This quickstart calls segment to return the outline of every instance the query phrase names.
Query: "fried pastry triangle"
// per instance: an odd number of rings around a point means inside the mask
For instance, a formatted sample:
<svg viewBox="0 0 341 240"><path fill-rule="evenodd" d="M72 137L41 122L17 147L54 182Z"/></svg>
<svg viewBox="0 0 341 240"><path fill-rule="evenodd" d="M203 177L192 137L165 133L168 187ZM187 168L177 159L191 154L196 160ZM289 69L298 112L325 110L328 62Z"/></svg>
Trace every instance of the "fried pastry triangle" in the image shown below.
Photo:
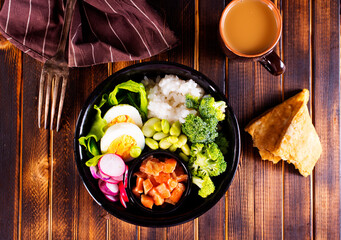
<svg viewBox="0 0 341 240"><path fill-rule="evenodd" d="M246 126L245 131L249 133L252 137L254 147L257 147L263 160L269 160L276 163L283 159L294 165L304 177L310 175L314 167L322 152L321 143L314 127L308 111L307 104L309 97L309 91L305 88L303 91L292 97L253 120Z"/></svg>

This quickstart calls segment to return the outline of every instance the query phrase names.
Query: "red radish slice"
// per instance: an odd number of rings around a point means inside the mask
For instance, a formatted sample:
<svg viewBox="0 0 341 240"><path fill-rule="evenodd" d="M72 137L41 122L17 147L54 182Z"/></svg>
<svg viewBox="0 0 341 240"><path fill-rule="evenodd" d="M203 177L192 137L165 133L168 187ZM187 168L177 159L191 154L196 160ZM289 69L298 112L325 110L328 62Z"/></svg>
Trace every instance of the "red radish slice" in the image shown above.
<svg viewBox="0 0 341 240"><path fill-rule="evenodd" d="M110 178L111 177L104 174L100 171L98 171L98 175L101 176L99 178L105 181L109 180Z"/></svg>
<svg viewBox="0 0 341 240"><path fill-rule="evenodd" d="M91 166L90 169L91 175L92 173L93 178L98 179L100 178L100 175L98 174L98 170L97 166Z"/></svg>
<svg viewBox="0 0 341 240"><path fill-rule="evenodd" d="M123 181L123 175L122 175L115 177L110 177L113 179L117 181Z"/></svg>
<svg viewBox="0 0 341 240"><path fill-rule="evenodd" d="M118 186L119 186L120 198L122 198L125 202L129 202L129 201L125 188L123 184L123 182L120 182Z"/></svg>
<svg viewBox="0 0 341 240"><path fill-rule="evenodd" d="M112 184L117 184L121 181L119 181L109 177L110 178L104 181Z"/></svg>
<svg viewBox="0 0 341 240"><path fill-rule="evenodd" d="M114 184L106 182L106 187L115 195L117 195L119 193L119 189L118 184Z"/></svg>
<svg viewBox="0 0 341 240"><path fill-rule="evenodd" d="M127 181L128 171L128 167L126 164L126 170L125 170L123 182L124 188L127 188Z"/></svg>
<svg viewBox="0 0 341 240"><path fill-rule="evenodd" d="M101 172L102 173L109 176L114 177L118 177L124 174L124 173L126 166L122 158L115 154L105 154L99 161L98 166Z"/></svg>
<svg viewBox="0 0 341 240"><path fill-rule="evenodd" d="M105 196L106 198L111 201L114 202L118 201L119 197L118 196L106 195Z"/></svg>
<svg viewBox="0 0 341 240"><path fill-rule="evenodd" d="M106 184L108 184L105 181L99 180L98 183L100 190L106 195L111 195L113 196L118 194L118 192L115 193L110 190L107 186Z"/></svg>

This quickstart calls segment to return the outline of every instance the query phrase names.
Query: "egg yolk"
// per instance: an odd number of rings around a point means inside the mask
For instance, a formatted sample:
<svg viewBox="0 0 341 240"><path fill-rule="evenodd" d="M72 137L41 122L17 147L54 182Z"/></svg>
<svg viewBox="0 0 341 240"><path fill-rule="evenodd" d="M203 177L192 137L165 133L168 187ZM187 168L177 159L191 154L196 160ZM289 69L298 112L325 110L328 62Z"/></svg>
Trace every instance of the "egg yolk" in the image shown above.
<svg viewBox="0 0 341 240"><path fill-rule="evenodd" d="M118 155L122 157L123 160L125 160L129 158L130 156L130 148L136 145L136 140L132 137L128 135L123 135L113 140L108 149L108 153L113 153Z"/></svg>
<svg viewBox="0 0 341 240"><path fill-rule="evenodd" d="M135 124L134 120L129 116L127 115L122 115L118 116L111 121L108 125L108 127L113 125L117 123L122 123L124 122L131 123Z"/></svg>

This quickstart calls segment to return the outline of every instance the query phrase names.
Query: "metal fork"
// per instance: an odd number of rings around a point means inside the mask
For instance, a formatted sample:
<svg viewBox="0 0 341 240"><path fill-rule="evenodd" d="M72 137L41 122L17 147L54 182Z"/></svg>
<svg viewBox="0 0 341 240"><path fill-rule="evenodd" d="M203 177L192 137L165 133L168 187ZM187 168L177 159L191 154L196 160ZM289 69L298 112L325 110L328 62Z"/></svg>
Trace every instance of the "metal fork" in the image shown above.
<svg viewBox="0 0 341 240"><path fill-rule="evenodd" d="M69 72L68 64L65 59L65 55L66 45L68 35L71 23L71 19L75 4L76 0L67 0L64 16L64 22L59 43L56 54L50 59L46 61L42 69L39 87L38 110L38 127L41 128L41 117L43 104L44 85L46 85L46 89L45 91L46 95L45 100L45 129L47 129L48 123L49 107L50 103L51 91L51 86L53 86L52 95L52 103L50 121L50 129L53 130L53 122L57 100L58 94L58 90L60 83L60 79L62 79L62 83L59 104L58 108L57 123L56 130L59 131L60 126L60 122L64 101L66 88Z"/></svg>

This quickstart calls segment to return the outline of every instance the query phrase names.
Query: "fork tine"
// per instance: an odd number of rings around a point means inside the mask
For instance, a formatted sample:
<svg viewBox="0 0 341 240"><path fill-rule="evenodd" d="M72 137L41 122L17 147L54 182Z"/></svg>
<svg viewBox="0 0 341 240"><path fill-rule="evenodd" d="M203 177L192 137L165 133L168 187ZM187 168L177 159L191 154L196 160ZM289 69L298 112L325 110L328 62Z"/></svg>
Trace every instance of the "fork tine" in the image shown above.
<svg viewBox="0 0 341 240"><path fill-rule="evenodd" d="M45 128L46 130L48 125L47 122L49 111L49 106L50 102L51 88L52 77L48 72L47 76L46 91L45 108L45 120L44 125L45 123Z"/></svg>
<svg viewBox="0 0 341 240"><path fill-rule="evenodd" d="M45 76L45 72L43 71L42 70L41 75L39 87L39 91L38 106L38 126L40 129L41 125L41 118L42 108L43 96L44 88Z"/></svg>
<svg viewBox="0 0 341 240"><path fill-rule="evenodd" d="M56 104L58 95L58 91L60 78L59 76L55 76L53 79L52 88L53 86L52 103L51 113L50 122L50 130L54 129L53 128L53 124L55 112Z"/></svg>
<svg viewBox="0 0 341 240"><path fill-rule="evenodd" d="M58 108L57 125L56 130L58 133L60 126L60 121L63 107L65 95L67 82L68 76L63 76L62 88L60 96L59 109Z"/></svg>

